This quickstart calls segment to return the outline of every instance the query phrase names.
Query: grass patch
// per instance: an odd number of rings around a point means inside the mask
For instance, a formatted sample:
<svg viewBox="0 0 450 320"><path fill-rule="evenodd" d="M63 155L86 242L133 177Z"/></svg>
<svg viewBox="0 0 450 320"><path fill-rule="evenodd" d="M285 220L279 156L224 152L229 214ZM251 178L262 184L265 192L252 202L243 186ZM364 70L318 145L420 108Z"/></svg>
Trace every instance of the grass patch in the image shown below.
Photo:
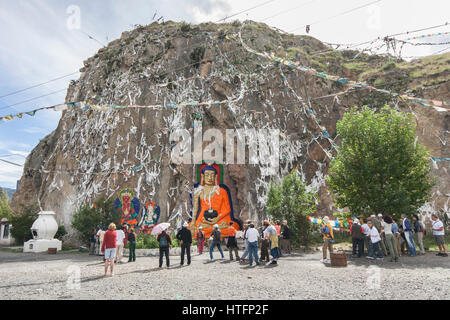
<svg viewBox="0 0 450 320"><path fill-rule="evenodd" d="M350 63L344 63L343 66L351 71L358 73L361 73L370 69L370 65L365 62L352 62Z"/></svg>

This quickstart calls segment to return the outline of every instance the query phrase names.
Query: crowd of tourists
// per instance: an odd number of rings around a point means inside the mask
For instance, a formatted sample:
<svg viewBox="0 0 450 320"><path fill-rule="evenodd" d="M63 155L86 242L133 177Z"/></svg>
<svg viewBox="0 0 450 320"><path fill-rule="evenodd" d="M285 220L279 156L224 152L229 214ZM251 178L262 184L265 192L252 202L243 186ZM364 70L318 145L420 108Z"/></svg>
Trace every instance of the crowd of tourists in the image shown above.
<svg viewBox="0 0 450 320"><path fill-rule="evenodd" d="M209 260L214 262L214 254L215 248L219 252L221 259L225 259L223 243L229 251L229 261L235 261L251 266L265 264L277 265L281 255L291 255L291 232L286 221L272 223L265 220L260 228L256 228L254 223L246 221L242 231L237 231L231 222L223 237L218 225L215 225L208 239L200 226L195 236L199 256L203 254L207 245L209 249ZM353 256L359 258L367 254L366 258L380 260L389 256L391 262L398 262L400 256L405 255L413 256L425 254L423 241L426 231L418 216L414 215L411 221L404 213L399 220L395 219L388 215L377 214L368 218L354 219L350 229ZM112 222L108 228L94 229L91 235L90 254L102 255L105 263L105 277L110 269L110 276L114 276L114 263L122 263L124 247L129 246L128 262L136 262L136 230L123 226L116 230L116 225ZM187 265L191 265L191 247L193 243L192 233L186 222L176 234L177 239L181 245L181 258L180 265L184 266L186 256ZM431 229L439 250L436 256L448 257L445 241L445 228L443 222L433 213L432 218ZM172 239L168 230L164 230L156 236L159 244L159 268L163 267L164 257L166 266L170 268L170 250L172 246ZM328 252L333 253L334 233L328 217L324 217L320 227L323 237L323 263L329 263ZM239 242L243 242L243 253L239 254Z"/></svg>
<svg viewBox="0 0 450 320"><path fill-rule="evenodd" d="M245 223L243 230L238 232L231 222L224 238L218 225L214 225L214 229L208 239L201 226L196 234L196 241L199 256L203 254L205 246L208 245L210 261L214 261L214 251L216 247L222 259L226 259L222 247L223 243L228 250L230 261L236 261L250 266L268 263L278 265L278 259L283 255L291 255L291 233L286 221L277 221L273 224L266 219L258 230L250 220ZM117 229L115 224L111 223L108 228L93 229L90 240L90 255L102 255L105 263L105 277L110 270L110 276L114 276L114 263L122 263L124 247L128 244L129 252L128 262L136 262L136 230L123 226ZM191 265L191 247L193 243L193 238L186 222L175 235L181 246L181 258L180 265L183 266L187 257L187 265ZM156 237L159 244L159 268L162 268L165 259L166 266L170 268L170 250L172 246L172 239L168 230L164 230ZM243 241L244 245L242 255L239 255L239 241ZM269 260L272 255L272 261Z"/></svg>
<svg viewBox="0 0 450 320"><path fill-rule="evenodd" d="M404 255L415 256L425 254L423 240L426 233L426 229L417 215L413 215L412 222L408 218L406 214L402 214L400 220L395 219L388 215L377 214L379 216L373 215L370 218L354 219L350 228L350 232L352 240L352 255L359 258L364 256L366 248L367 258L372 260L376 259L381 261L385 257L389 256L391 262L398 262L400 256ZM436 214L432 214L431 229L437 245L439 249L437 256L448 257L445 241L445 229L443 223ZM334 233L328 217L324 217L321 227L324 241L323 250L323 258L320 262L327 263L331 262L327 258L327 251L333 254Z"/></svg>

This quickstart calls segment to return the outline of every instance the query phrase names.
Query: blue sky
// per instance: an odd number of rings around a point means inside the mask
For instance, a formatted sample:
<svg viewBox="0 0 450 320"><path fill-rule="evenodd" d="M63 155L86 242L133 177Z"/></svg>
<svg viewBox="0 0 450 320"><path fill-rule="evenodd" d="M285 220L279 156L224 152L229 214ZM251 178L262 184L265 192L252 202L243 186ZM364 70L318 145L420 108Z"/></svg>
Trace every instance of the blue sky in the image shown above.
<svg viewBox="0 0 450 320"><path fill-rule="evenodd" d="M0 96L77 71L82 67L84 60L93 55L105 44L118 38L122 32L131 29L137 24L150 24L156 12L156 18L163 16L165 20L196 22L214 21L263 3L268 0L136 0L120 1L104 0L100 1L30 0L4 1L0 1L0 37L2 44L0 48ZM329 18L374 0L298 0L275 0L267 4L231 19L264 21L283 30L300 34L304 33L304 25L312 23L310 35L327 42L348 43L359 42L390 34L442 24L449 20L450 5L448 1L436 0L411 0L381 1L370 6L333 18ZM31 117L25 115L23 119L0 123L0 158L22 164L24 158L37 144L41 139L53 131L57 126L61 113L53 111L42 111ZM65 91L29 102L8 107L10 105L67 88L70 80L79 78L77 74L42 86L0 99L0 116L7 115L64 102ZM22 168L0 162L0 186L14 188L22 173ZM405 56L427 55L450 46L404 47ZM76 15L70 10L74 6L79 7L80 29L69 29L68 24ZM428 43L450 41L450 37L427 39ZM428 31L441 32L450 31L450 26ZM97 41L90 39L86 34L93 36Z"/></svg>

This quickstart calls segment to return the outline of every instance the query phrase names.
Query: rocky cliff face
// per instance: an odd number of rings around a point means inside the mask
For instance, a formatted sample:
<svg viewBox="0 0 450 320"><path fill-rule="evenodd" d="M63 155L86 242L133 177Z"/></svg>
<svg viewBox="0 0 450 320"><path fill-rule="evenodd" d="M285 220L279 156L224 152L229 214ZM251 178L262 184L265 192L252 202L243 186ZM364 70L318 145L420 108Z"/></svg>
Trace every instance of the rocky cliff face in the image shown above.
<svg viewBox="0 0 450 320"><path fill-rule="evenodd" d="M64 112L56 130L40 142L27 159L24 173L12 202L14 206L33 203L39 198L43 209L56 211L59 222L69 227L73 212L83 203L91 203L101 195L115 198L122 188L132 188L141 202L152 200L161 206L162 221L178 213L187 219L190 211L189 197L195 174L194 165L175 165L169 155L176 144L168 138L175 129L188 129L192 136L195 129L217 128L225 135L225 129L280 129L280 168L274 176L262 166L229 164L224 166L224 183L230 188L236 215L242 219L261 219L264 215L265 196L271 179L277 179L297 167L311 187L319 190L318 214L330 214L335 210L324 180L330 160L325 152L334 153L333 147L318 125L324 126L332 139L339 144L335 131L336 123L348 108L357 105L381 106L386 104L415 114L418 125L417 136L434 157L449 157L448 137L449 113L428 107L406 103L392 96L357 89L338 96L322 97L346 90L345 86L290 69L246 51L236 35L241 31L244 43L261 52L271 52L328 73L366 81L377 86L441 100L449 100L449 54L408 63L380 56L360 55L353 51L333 51L314 38L283 34L259 23L205 24L194 26L167 22L138 28L121 36L85 62L80 79L71 84L67 93L67 102L84 100L97 105L129 105L152 106L147 108L111 109L106 111L70 109ZM448 162L435 162L432 169L438 181L431 200L423 209L429 212L447 210L450 197ZM227 104L189 105L181 107L164 107L160 105L196 101L219 101L228 100ZM301 101L309 100L317 121L313 121ZM260 133L252 143L263 138Z"/></svg>

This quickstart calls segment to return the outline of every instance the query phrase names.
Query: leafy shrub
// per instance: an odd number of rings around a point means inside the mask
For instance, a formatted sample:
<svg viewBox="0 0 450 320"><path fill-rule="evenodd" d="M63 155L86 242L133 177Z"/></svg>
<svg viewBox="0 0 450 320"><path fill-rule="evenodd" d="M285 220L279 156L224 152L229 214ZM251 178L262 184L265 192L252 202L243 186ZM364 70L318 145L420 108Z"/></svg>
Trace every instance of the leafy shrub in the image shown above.
<svg viewBox="0 0 450 320"><path fill-rule="evenodd" d="M194 49L190 56L192 63L193 64L195 68L199 68L200 64L200 63L204 57L205 51L205 47L198 47Z"/></svg>
<svg viewBox="0 0 450 320"><path fill-rule="evenodd" d="M64 225L60 225L58 228L58 229L54 237L55 238L59 240L63 240L62 239L67 233L66 229L65 229Z"/></svg>
<svg viewBox="0 0 450 320"><path fill-rule="evenodd" d="M84 243L89 244L90 235L94 228L102 227L106 227L112 222L119 226L120 224L120 215L114 208L113 200L111 199L100 198L95 202L93 207L86 205L82 206L74 215L72 219L72 227L80 233L80 240Z"/></svg>
<svg viewBox="0 0 450 320"><path fill-rule="evenodd" d="M338 154L331 163L327 180L338 207L343 208L348 207L352 213L367 215L378 213L388 214L398 218L401 213L414 214L428 199L435 180L430 176L430 156L425 147L417 143L415 133L416 125L414 117L411 113L404 114L396 111L387 106L378 112L365 107L361 112L355 108L344 115L343 119L337 123L337 133L342 137L343 141Z"/></svg>
<svg viewBox="0 0 450 320"><path fill-rule="evenodd" d="M159 248L159 243L157 240L157 236L146 234L140 234L137 236L136 243L136 249L155 249ZM171 236L172 243L172 247L181 247L180 243L176 237L174 233Z"/></svg>
<svg viewBox="0 0 450 320"><path fill-rule="evenodd" d="M396 63L392 61L390 61L383 65L382 70L386 71L391 70L396 68Z"/></svg>
<svg viewBox="0 0 450 320"><path fill-rule="evenodd" d="M10 222L12 215L12 210L11 210L8 202L8 198L6 194L0 188L0 220L4 218L8 219Z"/></svg>
<svg viewBox="0 0 450 320"><path fill-rule="evenodd" d="M191 29L191 25L185 22L182 22L180 29L181 31L185 33L190 31Z"/></svg>
<svg viewBox="0 0 450 320"><path fill-rule="evenodd" d="M280 184L271 183L266 204L268 214L274 218L280 220L287 220L288 225L292 234L291 241L295 244L299 244L308 247L311 242L311 236L314 229L312 225L305 217L312 214L316 210L315 199L315 194L307 191L306 186L296 171L285 176Z"/></svg>
<svg viewBox="0 0 450 320"><path fill-rule="evenodd" d="M34 222L38 217L39 208L35 205L31 206L22 206L19 214L11 217L10 221L12 225L11 232L12 237L19 243L21 244L29 240L33 239L31 231L31 227Z"/></svg>

